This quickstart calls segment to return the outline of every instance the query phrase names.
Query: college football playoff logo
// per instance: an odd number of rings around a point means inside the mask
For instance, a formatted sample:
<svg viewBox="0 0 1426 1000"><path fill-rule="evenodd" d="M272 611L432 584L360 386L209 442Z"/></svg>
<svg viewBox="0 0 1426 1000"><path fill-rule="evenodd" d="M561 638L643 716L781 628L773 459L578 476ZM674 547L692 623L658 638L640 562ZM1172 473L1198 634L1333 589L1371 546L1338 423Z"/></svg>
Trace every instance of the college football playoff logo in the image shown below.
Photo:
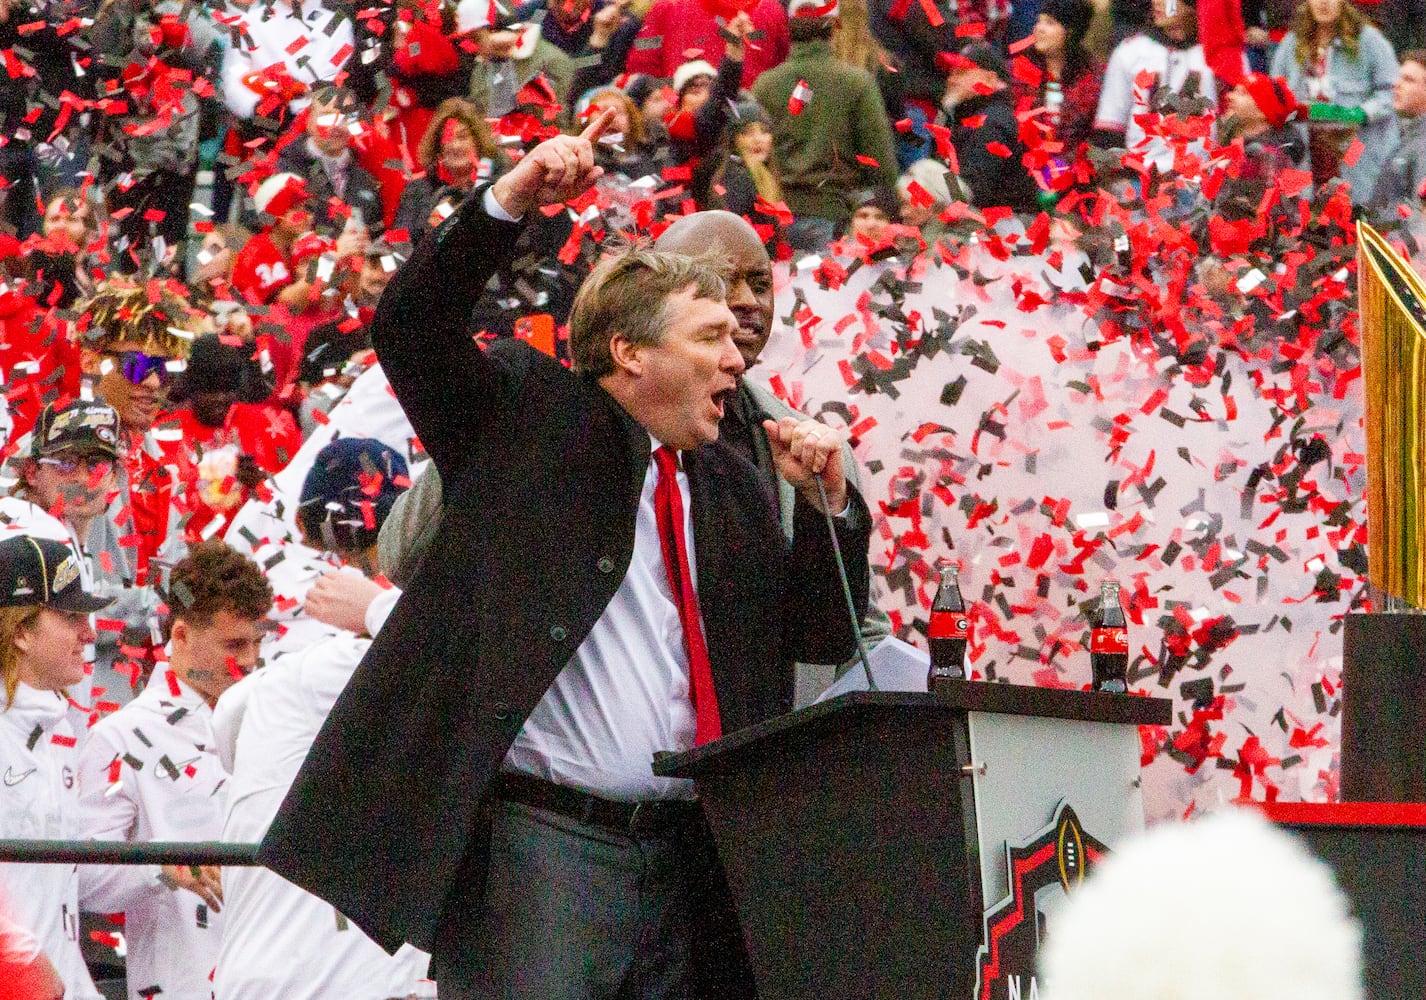
<svg viewBox="0 0 1426 1000"><path fill-rule="evenodd" d="M1037 949L1046 932L1045 909L1057 897L1071 891L1082 882L1090 869L1107 851L1106 845L1084 831L1073 809L1061 800L1049 824L1022 846L1006 845L1006 867L1010 894L984 914L982 945L978 949L975 1000L1038 1000L1038 985L1035 979Z"/></svg>

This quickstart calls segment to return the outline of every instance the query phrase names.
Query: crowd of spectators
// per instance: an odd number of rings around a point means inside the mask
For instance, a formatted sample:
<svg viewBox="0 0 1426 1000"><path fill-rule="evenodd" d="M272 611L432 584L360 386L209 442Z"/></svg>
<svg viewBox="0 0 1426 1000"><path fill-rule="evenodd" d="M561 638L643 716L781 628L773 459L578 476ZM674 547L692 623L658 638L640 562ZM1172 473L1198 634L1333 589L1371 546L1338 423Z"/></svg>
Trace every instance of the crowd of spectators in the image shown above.
<svg viewBox="0 0 1426 1000"><path fill-rule="evenodd" d="M1275 0L534 0L515 6L488 0L158 0L0 0L0 371L6 394L5 523L46 511L85 555L97 590L115 601L97 632L95 677L69 697L80 734L134 697L166 654L155 622L185 554L227 531L245 502L271 496L270 485L374 359L365 328L392 273L474 192L542 140L610 110L615 122L597 150L604 175L592 193L528 226L514 263L491 279L470 327L485 337L520 337L560 355L562 329L578 286L612 237L657 235L675 214L721 207L748 218L776 261L829 255L904 260L964 238L964 227L1033 230L1046 218L1109 272L1130 262L1105 223L1158 212L1210 232L1205 258L1271 238L1261 220L1290 215L1280 178L1302 204L1350 198L1351 211L1409 232L1426 192L1426 14L1410 0L1306 0L1294 7ZM1221 265L1199 270L1211 291ZM1101 190L1129 215L1103 209Z"/></svg>

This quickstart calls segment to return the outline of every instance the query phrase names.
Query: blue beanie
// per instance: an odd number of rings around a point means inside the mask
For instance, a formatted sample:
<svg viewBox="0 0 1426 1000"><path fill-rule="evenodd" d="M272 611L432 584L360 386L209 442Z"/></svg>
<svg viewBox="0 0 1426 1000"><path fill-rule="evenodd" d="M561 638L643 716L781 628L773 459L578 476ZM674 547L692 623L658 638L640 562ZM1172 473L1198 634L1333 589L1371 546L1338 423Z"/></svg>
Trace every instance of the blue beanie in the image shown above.
<svg viewBox="0 0 1426 1000"><path fill-rule="evenodd" d="M407 464L399 453L378 440L362 438L340 438L331 442L318 453L303 483L297 517L309 539L321 542L327 548L347 551L364 549L375 543L381 526L399 495L410 486Z"/></svg>

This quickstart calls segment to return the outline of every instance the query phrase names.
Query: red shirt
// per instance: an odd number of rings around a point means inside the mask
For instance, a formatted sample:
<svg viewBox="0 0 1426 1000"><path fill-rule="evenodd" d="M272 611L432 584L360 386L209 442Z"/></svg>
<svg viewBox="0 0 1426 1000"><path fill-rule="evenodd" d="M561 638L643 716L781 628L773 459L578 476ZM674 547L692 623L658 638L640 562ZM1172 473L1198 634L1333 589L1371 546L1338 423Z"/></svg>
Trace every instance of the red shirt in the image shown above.
<svg viewBox="0 0 1426 1000"><path fill-rule="evenodd" d="M680 64L702 58L715 66L720 65L726 46L714 18L698 0L656 0L648 12L626 61L627 71L671 78ZM760 74L784 61L791 49L786 9L776 0L762 0L749 14L755 26L765 36L748 44L742 74L742 87L749 88ZM653 38L662 42L640 49L640 40Z"/></svg>
<svg viewBox="0 0 1426 1000"><path fill-rule="evenodd" d="M7 403L13 419L12 442L29 431L46 403L66 404L78 396L80 377L80 351L65 335L65 326L29 296L12 291L0 296L0 376L3 380Z"/></svg>
<svg viewBox="0 0 1426 1000"><path fill-rule="evenodd" d="M167 541L173 502L174 474L167 464L168 459L162 449L153 449L142 436L125 433L124 464L127 487L127 505L117 512L116 520L120 529L120 544L134 551L136 581L140 586L149 581L149 573L152 561Z"/></svg>
<svg viewBox="0 0 1426 1000"><path fill-rule="evenodd" d="M291 259L275 245L267 229L249 240L236 256L233 267L232 284L245 299L254 304L268 304L281 289L293 281L295 268Z"/></svg>
<svg viewBox="0 0 1426 1000"><path fill-rule="evenodd" d="M259 327L257 342L259 350L266 350L273 367L274 395L270 401L282 405L292 398L292 390L297 380L307 341L313 329L326 323L342 320L346 315L343 309L328 296L321 301L294 313L281 303L275 304Z"/></svg>
<svg viewBox="0 0 1426 1000"><path fill-rule="evenodd" d="M167 462L177 469L182 510L189 514L184 533L190 544L204 538L209 525L217 518L226 522L249 497L250 491L236 480L236 466L239 455L250 455L261 470L271 475L281 471L300 447L303 439L291 413L270 404L233 404L222 427L210 427L200 423L188 408L163 413L155 423L155 434Z"/></svg>

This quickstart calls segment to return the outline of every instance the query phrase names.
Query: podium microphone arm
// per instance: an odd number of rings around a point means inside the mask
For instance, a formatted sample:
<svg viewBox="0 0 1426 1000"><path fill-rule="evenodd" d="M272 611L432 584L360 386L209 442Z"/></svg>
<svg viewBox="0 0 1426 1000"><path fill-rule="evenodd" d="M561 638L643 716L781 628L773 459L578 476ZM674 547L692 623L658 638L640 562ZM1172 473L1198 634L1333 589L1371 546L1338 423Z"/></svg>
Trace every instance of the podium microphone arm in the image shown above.
<svg viewBox="0 0 1426 1000"><path fill-rule="evenodd" d="M832 544L834 557L836 563L859 656L869 690L874 691L878 690L872 671L848 577L827 495L821 478L817 476L816 480L820 500Z"/></svg>

